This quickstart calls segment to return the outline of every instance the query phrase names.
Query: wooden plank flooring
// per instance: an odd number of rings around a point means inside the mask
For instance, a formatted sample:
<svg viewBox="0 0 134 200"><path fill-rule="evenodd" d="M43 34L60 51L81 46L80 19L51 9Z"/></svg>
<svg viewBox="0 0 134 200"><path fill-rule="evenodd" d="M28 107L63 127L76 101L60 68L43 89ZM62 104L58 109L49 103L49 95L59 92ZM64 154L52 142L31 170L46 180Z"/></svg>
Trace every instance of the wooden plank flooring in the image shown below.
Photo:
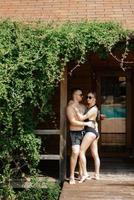
<svg viewBox="0 0 134 200"><path fill-rule="evenodd" d="M75 185L69 185L67 181L64 183L62 191L60 196L60 200L134 200L134 175L133 173L125 174L110 174L106 173L108 174L103 174L101 175L101 179L98 181L91 179L93 180L88 180L85 182L80 184L77 181Z"/></svg>
<svg viewBox="0 0 134 200"><path fill-rule="evenodd" d="M60 200L134 200L134 157L133 159L107 158L105 159L101 159L101 179L98 181L91 179L93 180L88 180L85 182L81 184L77 182L76 183L75 185L69 185L67 180L66 182L65 180L60 197ZM93 176L93 172L92 172L94 168L91 162L87 163L89 174L91 177Z"/></svg>

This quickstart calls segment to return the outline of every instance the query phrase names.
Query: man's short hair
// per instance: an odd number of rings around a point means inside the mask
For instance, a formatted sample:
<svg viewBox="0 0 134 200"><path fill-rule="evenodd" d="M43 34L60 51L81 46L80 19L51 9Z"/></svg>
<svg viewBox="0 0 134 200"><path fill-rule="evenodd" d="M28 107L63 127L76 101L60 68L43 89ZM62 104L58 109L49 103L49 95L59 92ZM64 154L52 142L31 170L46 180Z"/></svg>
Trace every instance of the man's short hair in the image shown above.
<svg viewBox="0 0 134 200"><path fill-rule="evenodd" d="M73 88L71 91L72 96L75 92L79 90L79 91L83 91L82 90L81 88Z"/></svg>

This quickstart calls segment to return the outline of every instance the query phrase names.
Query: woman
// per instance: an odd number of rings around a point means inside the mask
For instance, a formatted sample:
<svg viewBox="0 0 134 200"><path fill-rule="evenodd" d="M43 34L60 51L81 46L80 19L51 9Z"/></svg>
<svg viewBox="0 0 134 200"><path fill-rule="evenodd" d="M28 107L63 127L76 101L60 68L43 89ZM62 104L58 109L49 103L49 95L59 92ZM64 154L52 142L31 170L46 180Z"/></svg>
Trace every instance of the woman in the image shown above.
<svg viewBox="0 0 134 200"><path fill-rule="evenodd" d="M91 122L90 127L85 127L85 135L82 141L80 149L80 153L79 156L82 169L83 174L79 182L81 183L87 179L88 179L88 176L86 168L86 152L90 145L91 154L94 160L95 168L95 170L94 179L99 180L100 158L99 160L98 149L98 142L99 136L98 129L98 125L96 121L98 114L98 109L96 105L96 97L95 93L91 92L89 92L87 96L87 100L88 106L87 112L84 115L80 113L78 109L76 107L74 108L76 112L79 119L82 120L87 120Z"/></svg>

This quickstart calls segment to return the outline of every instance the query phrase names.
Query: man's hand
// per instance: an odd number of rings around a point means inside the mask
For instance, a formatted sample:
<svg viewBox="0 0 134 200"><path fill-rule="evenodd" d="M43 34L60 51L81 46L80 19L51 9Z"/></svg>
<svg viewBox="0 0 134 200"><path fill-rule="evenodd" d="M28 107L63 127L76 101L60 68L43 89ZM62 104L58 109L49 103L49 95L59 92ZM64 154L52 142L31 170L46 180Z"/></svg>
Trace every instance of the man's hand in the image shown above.
<svg viewBox="0 0 134 200"><path fill-rule="evenodd" d="M93 122L89 121L90 122L84 122L85 126L86 126L90 127L95 128L95 124Z"/></svg>

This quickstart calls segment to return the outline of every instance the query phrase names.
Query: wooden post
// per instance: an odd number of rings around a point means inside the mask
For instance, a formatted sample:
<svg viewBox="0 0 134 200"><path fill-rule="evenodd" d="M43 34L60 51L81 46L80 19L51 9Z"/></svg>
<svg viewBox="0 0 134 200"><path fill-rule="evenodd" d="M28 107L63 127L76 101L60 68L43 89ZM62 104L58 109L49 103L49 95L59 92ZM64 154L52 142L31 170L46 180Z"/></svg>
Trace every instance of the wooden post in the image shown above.
<svg viewBox="0 0 134 200"><path fill-rule="evenodd" d="M127 94L126 92L127 100L127 118L128 116L127 125L127 146L129 149L132 145L132 123L131 125L132 117L132 103L131 98L132 100L131 90L132 92L131 87L131 83L132 85L131 80L131 75L132 74L128 73L127 78Z"/></svg>
<svg viewBox="0 0 134 200"><path fill-rule="evenodd" d="M61 131L60 136L60 152L59 169L59 173L60 181L63 182L66 177L66 113L67 97L67 68L66 66L64 73L64 80L61 81L60 86L60 133Z"/></svg>

